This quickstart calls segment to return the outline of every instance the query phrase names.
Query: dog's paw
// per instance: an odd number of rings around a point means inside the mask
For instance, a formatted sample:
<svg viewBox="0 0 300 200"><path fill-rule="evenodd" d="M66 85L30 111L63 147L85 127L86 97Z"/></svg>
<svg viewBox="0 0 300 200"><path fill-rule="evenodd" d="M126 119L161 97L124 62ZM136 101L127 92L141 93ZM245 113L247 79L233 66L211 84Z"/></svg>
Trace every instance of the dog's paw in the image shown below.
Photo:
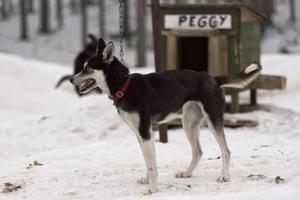
<svg viewBox="0 0 300 200"><path fill-rule="evenodd" d="M139 179L138 178L137 183L140 184L144 185L149 184L149 179L147 177L143 177Z"/></svg>
<svg viewBox="0 0 300 200"><path fill-rule="evenodd" d="M190 178L191 176L191 174L189 173L184 172L180 171L177 173L176 173L175 177L178 178Z"/></svg>
<svg viewBox="0 0 300 200"><path fill-rule="evenodd" d="M229 182L230 180L229 176L221 176L217 178L219 179L215 180L220 183Z"/></svg>
<svg viewBox="0 0 300 200"><path fill-rule="evenodd" d="M156 192L156 189L148 189L144 192L142 193L145 195L151 195L151 194Z"/></svg>

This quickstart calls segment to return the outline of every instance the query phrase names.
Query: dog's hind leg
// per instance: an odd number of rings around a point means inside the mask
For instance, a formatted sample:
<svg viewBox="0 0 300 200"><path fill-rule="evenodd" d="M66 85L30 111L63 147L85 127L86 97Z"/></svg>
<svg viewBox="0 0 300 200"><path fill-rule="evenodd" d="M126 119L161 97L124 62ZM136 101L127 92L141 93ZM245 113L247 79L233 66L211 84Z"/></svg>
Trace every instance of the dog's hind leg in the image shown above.
<svg viewBox="0 0 300 200"><path fill-rule="evenodd" d="M201 109L197 103L191 101L183 105L183 118L182 120L185 133L191 145L192 151L192 159L188 167L185 171L179 171L176 175L177 178L187 178L191 177L194 170L199 162L200 159L203 153L199 142L199 131L202 119L203 119L203 115Z"/></svg>
<svg viewBox="0 0 300 200"><path fill-rule="evenodd" d="M215 137L220 148L222 157L222 171L221 176L216 180L219 182L226 182L230 181L230 171L229 173L230 167L230 152L227 145L225 136L224 132L223 123L223 113L217 114L219 113L215 113L212 115L208 115L207 119L207 123L209 128Z"/></svg>

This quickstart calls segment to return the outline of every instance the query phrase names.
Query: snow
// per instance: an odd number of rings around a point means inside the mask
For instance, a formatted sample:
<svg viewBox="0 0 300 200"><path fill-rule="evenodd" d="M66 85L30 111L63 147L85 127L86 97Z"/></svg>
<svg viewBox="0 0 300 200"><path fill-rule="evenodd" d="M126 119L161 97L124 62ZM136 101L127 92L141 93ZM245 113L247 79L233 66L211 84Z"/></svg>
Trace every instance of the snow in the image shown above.
<svg viewBox="0 0 300 200"><path fill-rule="evenodd" d="M4 187L4 183L8 182L22 186L20 190L10 193L0 193L0 200L35 199L51 200L59 199L149 199L142 194L146 186L137 184L136 180L145 175L145 166L139 146L133 133L121 120L111 102L105 95L91 95L81 98L76 96L70 84L66 83L58 90L53 89L56 82L62 75L69 73L69 68L55 63L48 63L24 58L4 53L0 53L0 138L0 192ZM191 179L176 179L174 176L177 171L186 167L191 157L189 144L181 129L169 130L169 144L156 143L159 176L158 181L158 192L152 195L150 199L246 199L299 199L300 175L300 108L299 103L300 95L299 88L300 82L299 75L300 55L287 56L275 55L263 55L262 62L264 73L286 75L288 79L287 89L283 91L258 91L259 103L266 104L268 109L249 113L232 115L226 114L226 118L256 119L260 124L254 128L225 129L227 140L232 153L231 170L231 182L218 184L215 180L220 173L222 159L216 159L220 154L219 149L211 133L203 127L200 139L204 154ZM153 71L152 67L134 71L144 73ZM26 168L36 160L44 165ZM283 178L285 182L278 184L274 181L276 176ZM248 175L255 175L251 179Z"/></svg>
<svg viewBox="0 0 300 200"><path fill-rule="evenodd" d="M280 49L285 49L291 54L300 52L300 40L299 36L300 26L300 14L299 9L300 11L300 5L299 1L295 1L295 9L296 21L297 22L293 23L289 21L290 14L289 5L290 1L286 0L275 0L274 3L274 12L271 18L272 26L267 27L266 31L263 38L261 46L263 53L276 53L280 52Z"/></svg>

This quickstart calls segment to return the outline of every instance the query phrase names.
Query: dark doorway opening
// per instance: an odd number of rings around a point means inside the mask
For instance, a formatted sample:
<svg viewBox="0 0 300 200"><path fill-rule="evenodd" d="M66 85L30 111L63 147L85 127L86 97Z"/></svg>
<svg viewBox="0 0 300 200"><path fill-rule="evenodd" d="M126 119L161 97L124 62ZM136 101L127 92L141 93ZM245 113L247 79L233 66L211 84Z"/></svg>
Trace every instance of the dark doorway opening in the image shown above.
<svg viewBox="0 0 300 200"><path fill-rule="evenodd" d="M189 69L197 71L208 71L208 37L180 37L178 40L179 44L178 53L178 67L182 69Z"/></svg>

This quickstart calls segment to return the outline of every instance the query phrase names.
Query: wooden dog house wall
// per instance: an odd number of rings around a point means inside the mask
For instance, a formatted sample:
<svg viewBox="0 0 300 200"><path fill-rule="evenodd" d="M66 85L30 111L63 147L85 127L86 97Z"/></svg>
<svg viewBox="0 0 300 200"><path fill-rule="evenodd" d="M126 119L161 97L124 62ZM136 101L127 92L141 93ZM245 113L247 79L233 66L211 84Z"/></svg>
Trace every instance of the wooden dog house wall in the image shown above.
<svg viewBox="0 0 300 200"><path fill-rule="evenodd" d="M177 69L191 69L201 71L207 71L211 76L225 75L229 75L237 73L243 68L253 62L260 62L261 22L266 18L261 14L245 5L193 5L189 4L187 5L160 5L160 10L159 14L161 35L160 36L162 55L162 63L164 70ZM230 107L230 112L239 112L238 90L231 89L226 92L232 96ZM255 101L256 96L250 98Z"/></svg>

